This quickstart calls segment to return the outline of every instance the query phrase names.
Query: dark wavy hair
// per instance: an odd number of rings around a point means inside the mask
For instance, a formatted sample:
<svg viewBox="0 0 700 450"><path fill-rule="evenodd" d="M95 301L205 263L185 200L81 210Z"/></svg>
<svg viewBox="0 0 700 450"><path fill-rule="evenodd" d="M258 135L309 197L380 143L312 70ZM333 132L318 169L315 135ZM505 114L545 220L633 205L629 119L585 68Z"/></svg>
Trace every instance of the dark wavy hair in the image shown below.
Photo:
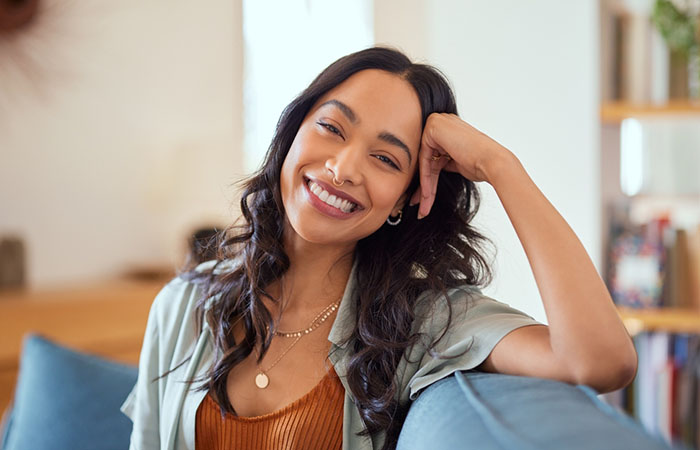
<svg viewBox="0 0 700 450"><path fill-rule="evenodd" d="M469 224L478 209L479 195L474 184L460 175L443 171L440 175L435 202L429 215L421 220L417 219L417 206L405 206L399 226L382 225L377 231L358 242L354 251L357 282L362 288L356 296L356 324L348 342L352 354L347 369L347 382L367 428L366 433L386 432L385 449L394 448L409 405L400 405L398 388L395 375L400 360L420 337L413 329L416 299L427 289L443 294L450 288L465 285L484 286L492 277L484 250L488 241ZM282 165L303 120L320 97L356 73L368 69L378 69L397 75L412 85L420 101L423 127L431 112L457 113L455 98L447 80L438 70L428 65L412 63L402 52L389 48L373 47L340 58L323 71L284 109L262 166L255 174L244 182L240 207L243 219L220 234L217 241L218 252L216 265L205 271L194 271L196 261L192 261L181 276L203 285L203 295L196 308L198 324L206 320L214 336L215 362L201 388L214 391L224 412L236 413L227 396L226 379L230 370L251 355L256 344L262 346L261 360L272 340L273 318L261 299L279 300L268 293L265 288L284 275L291 265L282 242L285 214L280 191L280 176ZM234 342L232 330L236 320L243 320L246 337L240 342ZM417 169L407 191L408 197L419 185ZM229 270L216 270L221 263L233 259L239 261ZM216 301L207 303L215 295Z"/></svg>

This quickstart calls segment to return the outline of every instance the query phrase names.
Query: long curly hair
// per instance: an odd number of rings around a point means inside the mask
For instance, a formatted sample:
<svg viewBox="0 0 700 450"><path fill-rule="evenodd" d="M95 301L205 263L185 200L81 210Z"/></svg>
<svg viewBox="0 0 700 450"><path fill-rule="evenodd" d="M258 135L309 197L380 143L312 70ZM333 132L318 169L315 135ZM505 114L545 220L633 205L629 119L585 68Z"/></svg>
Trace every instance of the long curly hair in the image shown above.
<svg viewBox="0 0 700 450"><path fill-rule="evenodd" d="M386 432L385 449L394 448L409 405L399 405L396 369L401 359L420 337L414 330L415 304L420 294L428 290L444 294L448 288L464 285L484 286L490 280L491 274L485 250L489 241L472 227L471 222L478 208L479 195L474 183L457 174L443 171L440 175L434 206L427 217L417 220L417 206L405 206L399 226L382 225L377 231L358 242L354 251L357 283L363 287L356 295L356 324L348 342L352 351L347 370L347 383L369 433ZM283 276L291 264L282 243L285 214L280 191L281 168L302 121L319 98L355 73L367 69L379 69L397 75L411 84L420 99L423 126L432 112L457 113L455 98L448 82L438 70L428 65L413 63L400 51L382 47L373 47L342 57L324 70L283 110L262 167L244 182L240 208L243 219L219 234L217 241L217 263L207 271L194 271L195 261L191 261L181 276L203 286L203 294L196 309L198 324L206 320L214 336L215 361L201 389L213 390L224 412L236 413L227 396L226 382L229 371L250 356L256 345L262 345L259 360L263 358L272 340L273 318L261 299L280 301L266 291L266 287ZM245 339L234 342L232 327L239 319L245 325ZM419 185L417 170L406 192L409 196ZM234 259L238 261L231 270L216 270L220 264Z"/></svg>

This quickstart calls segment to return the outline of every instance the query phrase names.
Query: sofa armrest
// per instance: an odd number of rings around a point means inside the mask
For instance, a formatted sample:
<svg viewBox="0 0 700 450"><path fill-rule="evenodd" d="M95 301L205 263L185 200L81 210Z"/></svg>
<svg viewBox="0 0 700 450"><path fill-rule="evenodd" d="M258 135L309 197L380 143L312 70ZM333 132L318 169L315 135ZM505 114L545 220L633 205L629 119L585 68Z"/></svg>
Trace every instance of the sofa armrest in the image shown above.
<svg viewBox="0 0 700 450"><path fill-rule="evenodd" d="M556 381L536 378L476 372L458 372L428 387L412 404L399 437L397 450L407 450L431 448L435 450L461 448L471 443L481 450L589 449L652 450L670 448L660 439L648 435L638 423L599 400L591 387L575 386Z"/></svg>

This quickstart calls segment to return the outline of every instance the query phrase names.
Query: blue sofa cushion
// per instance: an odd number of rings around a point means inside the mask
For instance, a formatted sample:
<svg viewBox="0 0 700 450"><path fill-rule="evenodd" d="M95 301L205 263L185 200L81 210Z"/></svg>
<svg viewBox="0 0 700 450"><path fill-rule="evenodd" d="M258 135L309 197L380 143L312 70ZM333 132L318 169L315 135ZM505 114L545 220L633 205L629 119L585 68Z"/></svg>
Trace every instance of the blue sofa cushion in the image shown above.
<svg viewBox="0 0 700 450"><path fill-rule="evenodd" d="M536 378L475 372L459 372L428 387L412 404L400 435L397 450L432 449L526 450L561 449L573 450L582 449L656 450L670 448L659 439L649 436L638 423L598 399L594 390L585 386L575 386L555 381Z"/></svg>
<svg viewBox="0 0 700 450"><path fill-rule="evenodd" d="M27 335L24 340L19 373L13 405L3 435L3 450L77 450L128 449L132 424L129 419L120 412L119 407L136 382L138 368L108 361L99 357L77 352L58 345L38 335Z"/></svg>

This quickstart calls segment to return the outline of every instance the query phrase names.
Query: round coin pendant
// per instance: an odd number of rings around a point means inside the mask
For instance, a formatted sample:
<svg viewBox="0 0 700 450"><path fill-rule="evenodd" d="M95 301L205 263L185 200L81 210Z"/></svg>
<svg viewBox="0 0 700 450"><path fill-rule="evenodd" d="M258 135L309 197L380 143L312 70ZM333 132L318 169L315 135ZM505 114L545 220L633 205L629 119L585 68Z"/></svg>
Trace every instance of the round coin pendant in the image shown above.
<svg viewBox="0 0 700 450"><path fill-rule="evenodd" d="M269 379L267 375L263 373L259 373L255 378L255 383L258 388L263 389L267 387L269 383Z"/></svg>

